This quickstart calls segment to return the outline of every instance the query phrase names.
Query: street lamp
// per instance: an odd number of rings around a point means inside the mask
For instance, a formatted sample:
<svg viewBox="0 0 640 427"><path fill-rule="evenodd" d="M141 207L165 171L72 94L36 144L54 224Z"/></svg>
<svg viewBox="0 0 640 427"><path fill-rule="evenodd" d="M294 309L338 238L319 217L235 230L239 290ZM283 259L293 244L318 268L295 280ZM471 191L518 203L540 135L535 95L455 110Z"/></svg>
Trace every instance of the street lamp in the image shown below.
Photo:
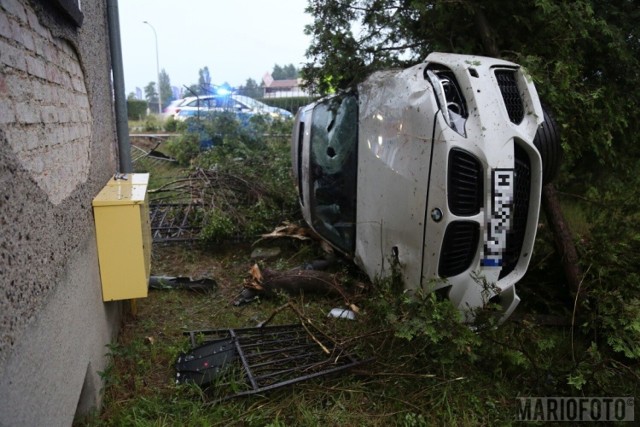
<svg viewBox="0 0 640 427"><path fill-rule="evenodd" d="M160 87L160 71L159 62L158 47L157 34L155 28L147 20L142 22L150 26L154 33L156 53L156 59L157 77L158 99L159 104L158 105L158 110L159 114L162 114L162 99Z"/></svg>

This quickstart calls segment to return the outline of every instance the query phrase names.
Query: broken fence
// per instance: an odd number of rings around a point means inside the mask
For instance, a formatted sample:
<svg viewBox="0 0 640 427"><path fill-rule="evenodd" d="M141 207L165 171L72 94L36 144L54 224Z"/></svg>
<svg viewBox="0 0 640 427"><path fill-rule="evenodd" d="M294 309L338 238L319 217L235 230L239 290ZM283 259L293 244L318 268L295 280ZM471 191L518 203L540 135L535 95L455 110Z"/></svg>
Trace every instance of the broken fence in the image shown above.
<svg viewBox="0 0 640 427"><path fill-rule="evenodd" d="M369 361L361 360L336 344L329 338L319 332L312 335L308 328L301 324L235 329L201 330L185 332L190 337L192 348L190 352L179 356L176 362L176 383L193 382L213 393L213 402L220 402L231 398L261 393L318 377L332 374L353 368ZM204 338L204 343L197 345L199 338Z"/></svg>

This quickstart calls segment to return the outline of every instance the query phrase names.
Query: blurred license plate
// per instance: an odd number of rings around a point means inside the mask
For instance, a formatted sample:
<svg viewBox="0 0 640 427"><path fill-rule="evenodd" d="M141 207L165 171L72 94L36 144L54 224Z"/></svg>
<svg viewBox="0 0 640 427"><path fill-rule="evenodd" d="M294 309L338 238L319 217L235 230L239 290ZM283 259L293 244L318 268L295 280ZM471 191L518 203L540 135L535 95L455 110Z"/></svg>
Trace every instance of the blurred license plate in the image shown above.
<svg viewBox="0 0 640 427"><path fill-rule="evenodd" d="M512 227L512 223L514 192L514 169L494 169L492 175L492 203L490 215L488 219L485 235L484 252L482 259L482 265L489 267L498 267L502 266L503 256L507 246L507 236Z"/></svg>

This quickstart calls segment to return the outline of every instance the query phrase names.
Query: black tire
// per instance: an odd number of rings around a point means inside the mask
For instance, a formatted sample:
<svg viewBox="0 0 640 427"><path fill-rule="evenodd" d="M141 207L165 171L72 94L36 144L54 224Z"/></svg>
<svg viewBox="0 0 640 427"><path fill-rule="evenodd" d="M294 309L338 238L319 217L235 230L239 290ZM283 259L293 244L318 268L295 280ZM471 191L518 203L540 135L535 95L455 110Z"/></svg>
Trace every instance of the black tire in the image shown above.
<svg viewBox="0 0 640 427"><path fill-rule="evenodd" d="M563 154L563 150L561 145L560 132L559 128L552 116L548 113L547 109L543 107L543 117L544 121L540 126L533 141L541 156L543 169L543 185L551 182L556 176L562 163Z"/></svg>

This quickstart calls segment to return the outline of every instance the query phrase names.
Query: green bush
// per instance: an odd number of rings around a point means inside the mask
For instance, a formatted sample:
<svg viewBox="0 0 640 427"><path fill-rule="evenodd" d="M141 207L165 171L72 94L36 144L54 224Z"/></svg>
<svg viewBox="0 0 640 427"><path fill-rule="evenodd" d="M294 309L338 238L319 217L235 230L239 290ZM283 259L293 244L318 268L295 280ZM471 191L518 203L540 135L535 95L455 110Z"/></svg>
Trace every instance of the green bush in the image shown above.
<svg viewBox="0 0 640 427"><path fill-rule="evenodd" d="M177 121L171 116L165 120L164 125L164 130L167 132L176 132L178 127L178 121Z"/></svg>
<svg viewBox="0 0 640 427"><path fill-rule="evenodd" d="M147 102L143 100L129 99L127 101L127 114L129 120L141 120L146 116L147 106Z"/></svg>
<svg viewBox="0 0 640 427"><path fill-rule="evenodd" d="M230 218L228 214L218 209L214 208L205 215L201 232L201 238L209 242L220 242L233 238L237 231L234 221Z"/></svg>
<svg viewBox="0 0 640 427"><path fill-rule="evenodd" d="M147 132L155 132L160 130L161 128L161 124L156 115L147 115L144 121L144 130Z"/></svg>
<svg viewBox="0 0 640 427"><path fill-rule="evenodd" d="M593 336L598 348L608 348L625 359L640 361L640 274L637 269L640 264L640 235L638 205L640 198L640 180L637 173L630 173L627 179L619 181L609 180L605 190L591 190L590 195L592 202L588 218L591 225L589 238L580 241L583 254L583 267L586 273L582 291L586 296L586 308L588 312L587 329Z"/></svg>
<svg viewBox="0 0 640 427"><path fill-rule="evenodd" d="M215 171L212 184L215 188L214 194L215 204L231 218L236 227L236 237L244 239L254 239L262 233L268 232L285 220L297 220L300 216L294 185L290 177L291 164L289 142L288 138L281 138L269 141L264 137L244 130L234 129L222 137L222 141L211 149L203 152L194 161L194 165L204 170ZM205 240L217 234L203 234Z"/></svg>
<svg viewBox="0 0 640 427"><path fill-rule="evenodd" d="M186 133L169 139L166 144L166 148L168 153L177 160L180 165L189 166L193 160L200 154L200 143L196 134L190 133Z"/></svg>
<svg viewBox="0 0 640 427"><path fill-rule="evenodd" d="M291 179L290 138L292 120L273 120L265 116L257 115L248 117L241 123L233 113L216 113L203 115L201 119L191 118L183 122L178 122L176 128L180 135L169 140L166 145L167 152L181 164L197 170L194 174L200 177L206 176L207 188L201 190L207 194L199 196L212 209L205 218L201 237L204 242L218 242L231 238L254 239L262 233L270 231L284 220L297 220L300 216L294 185ZM206 144L213 144L209 148L202 149Z"/></svg>
<svg viewBox="0 0 640 427"><path fill-rule="evenodd" d="M462 322L461 312L455 308L448 299L439 298L436 292L418 291L412 294L402 290L401 280L396 267L390 278L378 281L375 286L378 293L374 299L373 309L375 318L382 319L385 326L392 329L395 337L410 342L416 356L420 358L428 358L442 365L448 366L461 361L461 357L469 359L474 353L470 350L479 344L479 338L468 326Z"/></svg>

